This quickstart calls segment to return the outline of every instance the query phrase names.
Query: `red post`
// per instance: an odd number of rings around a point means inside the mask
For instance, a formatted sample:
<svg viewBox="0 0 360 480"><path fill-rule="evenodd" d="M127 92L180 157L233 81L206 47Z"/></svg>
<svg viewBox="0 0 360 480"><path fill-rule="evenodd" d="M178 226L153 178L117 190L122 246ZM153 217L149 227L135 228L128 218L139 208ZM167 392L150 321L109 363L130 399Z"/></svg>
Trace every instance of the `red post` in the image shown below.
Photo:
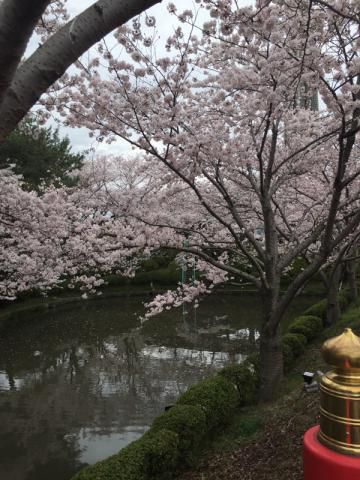
<svg viewBox="0 0 360 480"><path fill-rule="evenodd" d="M319 431L319 426L310 428L305 434L304 439L303 462L304 460L304 480L360 480L360 458L353 456L341 454L329 449L320 443L317 436Z"/></svg>

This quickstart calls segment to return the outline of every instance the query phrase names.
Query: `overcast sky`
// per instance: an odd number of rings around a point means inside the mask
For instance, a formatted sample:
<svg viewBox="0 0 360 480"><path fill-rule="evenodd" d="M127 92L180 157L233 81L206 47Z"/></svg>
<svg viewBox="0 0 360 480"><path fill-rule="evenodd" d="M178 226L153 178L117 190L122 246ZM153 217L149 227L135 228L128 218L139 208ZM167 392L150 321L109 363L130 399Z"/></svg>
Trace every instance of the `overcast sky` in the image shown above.
<svg viewBox="0 0 360 480"><path fill-rule="evenodd" d="M127 153L130 149L127 143L121 140L110 145L104 144L98 144L88 136L88 130L84 128L73 128L61 127L60 130L63 135L67 135L70 139L74 151L81 151L86 150L92 147L96 150L96 153ZM176 23L176 18L168 13L167 8L169 0L165 0L160 4L156 5L147 11L147 15L153 15L156 19L156 27L159 38L165 39L172 34ZM68 0L68 8L71 18L79 13L91 5L95 3L94 0ZM195 10L197 6L193 0L173 0L179 11L190 9ZM38 47L38 39L34 37L29 44L27 53L29 54ZM238 3L245 5L252 3L252 0L242 0ZM52 124L55 122L49 122Z"/></svg>

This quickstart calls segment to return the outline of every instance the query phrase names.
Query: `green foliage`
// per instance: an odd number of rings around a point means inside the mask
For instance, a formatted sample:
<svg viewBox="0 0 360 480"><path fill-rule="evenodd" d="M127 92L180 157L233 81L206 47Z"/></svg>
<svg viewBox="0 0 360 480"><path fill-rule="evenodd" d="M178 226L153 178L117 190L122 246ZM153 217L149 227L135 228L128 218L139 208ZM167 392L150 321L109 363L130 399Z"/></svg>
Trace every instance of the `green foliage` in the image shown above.
<svg viewBox="0 0 360 480"><path fill-rule="evenodd" d="M222 369L219 374L231 382L236 386L239 396L240 401L240 405L247 405L255 400L255 398L257 387L257 378L255 372L255 368L248 362L244 363L230 365Z"/></svg>
<svg viewBox="0 0 360 480"><path fill-rule="evenodd" d="M341 290L338 295L338 299L341 312L342 312L347 308L351 301L350 298L350 292L347 290Z"/></svg>
<svg viewBox="0 0 360 480"><path fill-rule="evenodd" d="M180 405L193 405L201 407L205 413L206 421L209 431L225 423L238 404L238 397L235 386L229 381L220 375L216 375L208 378L197 384L190 387L185 393L180 396L177 403Z"/></svg>
<svg viewBox="0 0 360 480"><path fill-rule="evenodd" d="M300 334L304 335L308 342L312 340L321 332L323 327L321 318L315 316L309 315L304 315L296 318L294 322L290 326L288 330L289 333Z"/></svg>
<svg viewBox="0 0 360 480"><path fill-rule="evenodd" d="M323 321L326 317L327 309L327 301L328 300L324 299L315 304L308 308L304 313L305 316L313 316L321 318Z"/></svg>
<svg viewBox="0 0 360 480"><path fill-rule="evenodd" d="M176 405L155 419L151 428L150 432L157 432L164 429L177 433L179 438L179 449L181 456L181 460L189 464L193 463L193 457L201 442L207 432L205 415L203 411L199 406L187 405Z"/></svg>
<svg viewBox="0 0 360 480"><path fill-rule="evenodd" d="M287 372L290 370L293 365L294 361L296 358L295 353L290 345L286 343L283 343L282 346L283 357L284 371Z"/></svg>
<svg viewBox="0 0 360 480"><path fill-rule="evenodd" d="M172 431L164 430L160 430L152 434L147 433L138 440L132 443L115 455L82 470L72 478L74 480L163 480L167 480L172 478L171 473L175 469L178 459L178 435Z"/></svg>
<svg viewBox="0 0 360 480"><path fill-rule="evenodd" d="M6 168L11 165L15 165L13 169L15 173L23 175L24 180L27 186L31 189L39 189L40 183L51 184L49 183L59 184L59 181L68 186L76 185L77 178L72 176L70 173L82 166L84 157L82 154L75 154L71 152L70 142L68 138L60 138L58 130L54 130L50 127L39 127L32 121L27 120L19 125L7 138L0 146L0 168Z"/></svg>
<svg viewBox="0 0 360 480"><path fill-rule="evenodd" d="M300 354L304 352L307 343L307 339L306 338L303 334L297 333L286 333L282 338L282 343L291 346L295 355L295 356L299 356Z"/></svg>
<svg viewBox="0 0 360 480"><path fill-rule="evenodd" d="M358 335L360 335L360 307L359 303L353 306L346 311L341 317L341 319L339 323L333 326L331 335L334 336L338 335L342 333L344 328L352 328L354 332Z"/></svg>
<svg viewBox="0 0 360 480"><path fill-rule="evenodd" d="M178 283L180 279L180 273L176 266L175 262L171 262L166 268L162 268L155 270L148 271L142 272L138 272L135 277L131 279L131 284L138 285L148 284L152 283L156 285L163 285L165 286Z"/></svg>

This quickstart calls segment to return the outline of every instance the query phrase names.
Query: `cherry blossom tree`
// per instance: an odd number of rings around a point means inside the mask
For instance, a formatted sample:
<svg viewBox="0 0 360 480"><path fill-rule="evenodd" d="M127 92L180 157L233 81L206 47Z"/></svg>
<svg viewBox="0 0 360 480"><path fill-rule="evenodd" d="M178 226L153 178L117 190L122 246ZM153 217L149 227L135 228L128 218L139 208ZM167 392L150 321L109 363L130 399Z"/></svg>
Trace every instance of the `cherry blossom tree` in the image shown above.
<svg viewBox="0 0 360 480"><path fill-rule="evenodd" d="M65 283L68 288L80 287L86 297L104 282L100 276L117 269L126 275L130 274L135 266L134 234L131 225L124 221L118 222L109 215L106 201L91 189L70 189L49 187L40 195L36 192L22 189L22 179L9 170L0 170L0 239L1 243L0 256L0 300L13 300L24 292L35 291L45 293L56 287L63 287ZM127 247L126 252L120 247L124 242Z"/></svg>
<svg viewBox="0 0 360 480"><path fill-rule="evenodd" d="M85 52L107 34L133 17L162 0L138 0L130 2L123 0L99 0L75 17L70 19L66 9L67 0L34 0L30 2L19 0L1 0L0 6L0 143L6 137L48 88ZM39 47L27 60L22 60L28 42L34 31L42 37Z"/></svg>
<svg viewBox="0 0 360 480"><path fill-rule="evenodd" d="M104 43L99 48L100 56L81 66L79 73L63 78L60 93L44 101L45 109L57 108L68 124L88 127L99 140L113 141L118 136L144 154L133 160L137 169L149 179L125 189L106 188L116 218L128 218L140 233L141 248L176 248L193 256L211 284L233 277L255 284L261 295L264 312L260 343L262 399L271 397L282 375L281 320L293 297L319 270L334 262L334 257L356 242L360 222L358 144L360 106L358 2L318 2L310 0L269 1L257 0L255 8L241 8L232 0L199 1L200 6L208 10L210 19L203 26L196 25L196 13L188 11L178 14L175 5L170 4L170 11L179 18L179 27L167 42L168 57L157 57L151 38L138 22L117 31L121 58ZM154 311L190 300L210 287L204 280L157 299L151 305ZM307 266L282 291L281 280L298 256L309 258ZM299 96L309 97L320 95L321 111L313 112L306 108L307 102L298 103Z"/></svg>

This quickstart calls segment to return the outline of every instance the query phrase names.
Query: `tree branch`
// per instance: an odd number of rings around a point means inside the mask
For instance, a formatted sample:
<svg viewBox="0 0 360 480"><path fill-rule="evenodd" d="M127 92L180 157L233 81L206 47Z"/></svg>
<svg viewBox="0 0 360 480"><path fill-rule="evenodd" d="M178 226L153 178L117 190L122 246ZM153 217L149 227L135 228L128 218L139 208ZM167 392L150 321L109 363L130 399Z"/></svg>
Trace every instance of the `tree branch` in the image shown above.
<svg viewBox="0 0 360 480"><path fill-rule="evenodd" d="M35 52L16 72L1 106L0 111L0 144L47 89L64 74L68 67L93 45L117 27L123 24L136 15L163 0L100 0L74 18L47 40L45 44L39 48ZM18 26L14 29L18 32Z"/></svg>
<svg viewBox="0 0 360 480"><path fill-rule="evenodd" d="M32 0L32 2L20 0L4 0L0 5L0 105L1 105L24 53L28 42L32 34L35 27L51 0Z"/></svg>

